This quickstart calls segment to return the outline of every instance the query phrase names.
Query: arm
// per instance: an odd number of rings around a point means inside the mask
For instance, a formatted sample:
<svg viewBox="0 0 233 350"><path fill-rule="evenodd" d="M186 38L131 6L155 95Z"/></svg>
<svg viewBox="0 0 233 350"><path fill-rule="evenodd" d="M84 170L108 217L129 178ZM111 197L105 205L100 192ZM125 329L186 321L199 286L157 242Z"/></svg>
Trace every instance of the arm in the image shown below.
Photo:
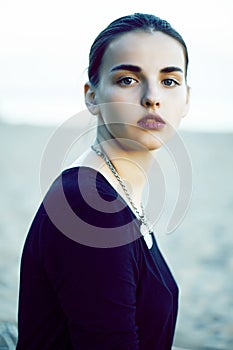
<svg viewBox="0 0 233 350"><path fill-rule="evenodd" d="M138 350L138 335L136 323L136 290L138 281L137 246L137 241L112 248L96 248L76 242L68 238L54 227L51 221L47 226L47 232L44 232L45 242L47 240L44 264L47 274L54 288L68 323L71 340L74 349L90 350L107 350L111 349L124 350ZM77 183L77 174L71 170L68 175L64 177L63 182L64 190L70 205L78 217L82 219L85 224L76 226L74 231L87 237L90 226L95 228L91 234L98 238L102 231L99 226L104 224L104 232L109 236L111 234L127 236L126 228L118 229L124 222L130 222L129 210L122 210L122 204L116 198L116 193L103 182L101 177L97 179L98 193L96 189L96 177L91 178L83 175L79 179L79 187L72 185ZM64 209L56 206L56 215L64 221L69 216L64 214ZM101 197L107 207L114 206L111 214L105 212L104 208L99 209ZM56 189L55 195L50 198L53 204L62 202L59 197L60 191ZM82 188L86 196L80 193L80 188ZM117 228L115 234L111 228ZM67 220L67 227L71 223ZM94 210L97 205L99 210ZM132 228L128 229L130 233Z"/></svg>
<svg viewBox="0 0 233 350"><path fill-rule="evenodd" d="M138 340L137 327L135 322L136 316L136 292L138 276L137 265L134 251L136 242L127 245L115 248L94 248L81 245L63 236L60 235L56 237L56 252L53 251L53 261L48 260L46 266L48 275L53 284L62 309L65 314L68 321L70 335L73 349L91 350L107 350L111 349L124 350L138 350Z"/></svg>

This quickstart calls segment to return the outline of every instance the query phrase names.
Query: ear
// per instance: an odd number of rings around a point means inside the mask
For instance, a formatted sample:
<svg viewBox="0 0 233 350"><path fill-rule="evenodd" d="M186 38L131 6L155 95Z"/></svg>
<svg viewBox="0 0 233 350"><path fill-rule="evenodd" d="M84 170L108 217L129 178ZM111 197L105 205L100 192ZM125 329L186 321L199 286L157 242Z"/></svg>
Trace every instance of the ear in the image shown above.
<svg viewBox="0 0 233 350"><path fill-rule="evenodd" d="M182 117L185 117L187 114L189 109L190 103L190 88L191 90L190 86L187 85L187 92L185 104L184 108L184 112Z"/></svg>
<svg viewBox="0 0 233 350"><path fill-rule="evenodd" d="M94 88L88 81L84 86L85 102L87 107L91 114L96 115L98 115L99 111L99 109L98 105L96 101L96 93Z"/></svg>

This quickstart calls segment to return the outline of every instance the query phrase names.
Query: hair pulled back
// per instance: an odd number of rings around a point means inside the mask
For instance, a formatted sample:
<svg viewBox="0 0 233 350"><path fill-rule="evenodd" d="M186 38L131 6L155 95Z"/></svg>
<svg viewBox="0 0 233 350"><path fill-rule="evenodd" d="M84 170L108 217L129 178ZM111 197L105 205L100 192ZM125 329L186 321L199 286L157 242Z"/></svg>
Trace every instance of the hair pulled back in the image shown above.
<svg viewBox="0 0 233 350"><path fill-rule="evenodd" d="M94 86L97 86L99 81L99 71L103 56L110 43L115 39L123 34L134 31L142 31L150 33L157 31L161 32L168 35L176 40L183 46L186 66L185 69L185 73L187 76L188 62L188 53L186 45L182 37L167 21L153 15L152 14L134 13L134 14L121 17L117 19L112 22L102 31L99 34L94 41L91 47L89 55L89 60L88 75L90 83Z"/></svg>

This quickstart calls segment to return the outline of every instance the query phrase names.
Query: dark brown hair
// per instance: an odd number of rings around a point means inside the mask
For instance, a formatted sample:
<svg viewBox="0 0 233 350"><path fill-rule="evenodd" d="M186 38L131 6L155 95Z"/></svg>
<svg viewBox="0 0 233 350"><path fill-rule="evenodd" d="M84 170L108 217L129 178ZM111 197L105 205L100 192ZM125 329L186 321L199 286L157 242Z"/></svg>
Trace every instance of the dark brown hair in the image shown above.
<svg viewBox="0 0 233 350"><path fill-rule="evenodd" d="M136 13L134 14L125 16L117 19L110 23L96 38L91 47L89 55L89 60L88 75L90 83L94 86L97 86L99 81L99 71L103 56L110 43L115 39L121 35L125 33L138 30L143 31L150 33L155 31L159 31L164 33L172 37L179 42L180 42L184 49L185 61L185 75L187 76L188 63L189 61L188 57L188 53L186 45L181 35L166 21L162 19L151 14Z"/></svg>

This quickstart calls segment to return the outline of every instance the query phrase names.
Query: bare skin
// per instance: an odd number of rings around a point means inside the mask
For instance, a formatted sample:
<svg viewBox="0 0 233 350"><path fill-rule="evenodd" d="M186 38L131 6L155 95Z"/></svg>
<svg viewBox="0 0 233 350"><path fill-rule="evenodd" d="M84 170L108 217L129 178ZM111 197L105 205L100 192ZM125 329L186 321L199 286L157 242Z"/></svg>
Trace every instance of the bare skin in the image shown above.
<svg viewBox="0 0 233 350"><path fill-rule="evenodd" d="M182 45L176 40L161 32L147 33L139 31L134 31L120 36L111 43L104 54L100 69L100 79L97 87L93 87L89 82L85 84L85 101L90 112L98 118L97 138L96 145L103 150L111 160L121 178L127 182L132 190L131 195L136 206L140 208L142 193L151 166L154 158L153 153L161 147L166 141L170 139L179 126L181 119L187 114L189 99L189 90L185 77L185 59ZM114 188L127 200L112 172L101 158L90 149L82 157L77 160L76 164L91 167L101 172ZM163 122L157 120L158 116Z"/></svg>

